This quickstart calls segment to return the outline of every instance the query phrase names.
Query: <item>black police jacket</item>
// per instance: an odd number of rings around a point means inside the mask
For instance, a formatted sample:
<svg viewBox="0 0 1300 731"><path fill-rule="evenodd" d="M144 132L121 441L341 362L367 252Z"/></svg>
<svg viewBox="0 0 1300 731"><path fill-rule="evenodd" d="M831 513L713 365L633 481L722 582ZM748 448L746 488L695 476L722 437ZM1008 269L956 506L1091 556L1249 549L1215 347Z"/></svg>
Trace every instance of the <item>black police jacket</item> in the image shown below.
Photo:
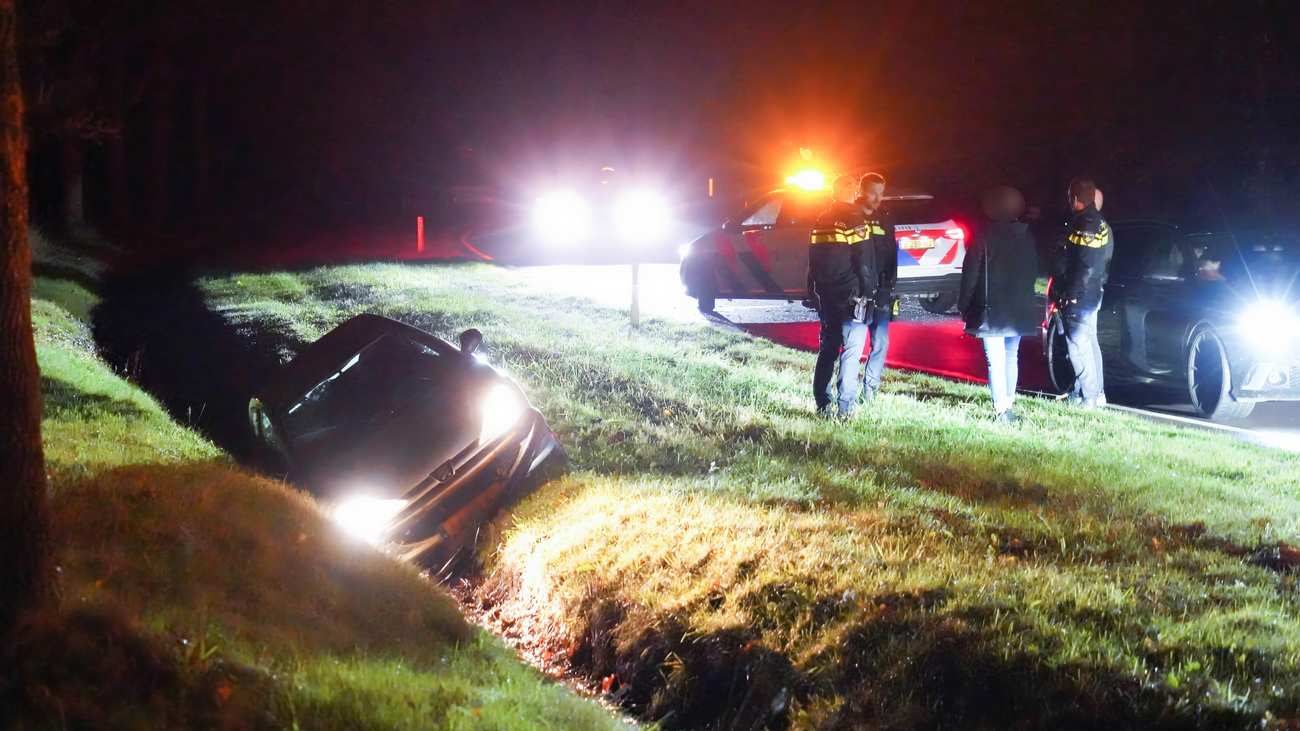
<svg viewBox="0 0 1300 731"><path fill-rule="evenodd" d="M1061 253L1060 278L1054 285L1053 294L1057 301L1068 307L1094 309L1100 306L1103 289L1107 276L1107 269L1114 249L1112 230L1095 207L1089 206L1075 214L1065 237L1059 246Z"/></svg>
<svg viewBox="0 0 1300 731"><path fill-rule="evenodd" d="M1036 334L1042 318L1042 309L1035 291L1035 284L1040 272L1039 255L1028 224L1017 222L990 222L977 229L967 249L963 263L961 288L958 306L966 325L966 332L977 337L1000 337Z"/></svg>
<svg viewBox="0 0 1300 731"><path fill-rule="evenodd" d="M809 248L808 284L810 294L819 304L819 310L824 315L851 316L853 309L853 299L867 292L868 271L865 267L863 226L865 222L860 206L835 201L818 218L811 232Z"/></svg>
<svg viewBox="0 0 1300 731"><path fill-rule="evenodd" d="M865 218L864 231L868 237L865 243L867 247L866 265L869 273L868 282L874 291L870 294L877 308L889 307L893 298L898 276L898 247L894 225L877 212Z"/></svg>
<svg viewBox="0 0 1300 731"><path fill-rule="evenodd" d="M897 278L897 247L893 233L893 226L878 219L867 219L859 205L835 202L819 217L811 233L809 251L808 288L811 295L818 300L823 314L851 315L853 298L864 296L875 301L877 307L888 307Z"/></svg>

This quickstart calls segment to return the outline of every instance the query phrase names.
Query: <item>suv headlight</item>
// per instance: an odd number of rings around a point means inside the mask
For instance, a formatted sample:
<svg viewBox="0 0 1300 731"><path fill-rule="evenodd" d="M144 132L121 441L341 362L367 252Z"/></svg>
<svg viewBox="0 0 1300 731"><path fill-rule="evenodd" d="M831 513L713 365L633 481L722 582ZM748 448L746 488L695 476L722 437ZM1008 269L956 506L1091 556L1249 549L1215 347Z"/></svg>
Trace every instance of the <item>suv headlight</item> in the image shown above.
<svg viewBox="0 0 1300 731"><path fill-rule="evenodd" d="M1248 343L1255 348L1268 351L1278 351L1289 347L1300 334L1300 316L1292 306L1279 300L1261 299L1247 307L1239 316L1237 322L1238 330Z"/></svg>

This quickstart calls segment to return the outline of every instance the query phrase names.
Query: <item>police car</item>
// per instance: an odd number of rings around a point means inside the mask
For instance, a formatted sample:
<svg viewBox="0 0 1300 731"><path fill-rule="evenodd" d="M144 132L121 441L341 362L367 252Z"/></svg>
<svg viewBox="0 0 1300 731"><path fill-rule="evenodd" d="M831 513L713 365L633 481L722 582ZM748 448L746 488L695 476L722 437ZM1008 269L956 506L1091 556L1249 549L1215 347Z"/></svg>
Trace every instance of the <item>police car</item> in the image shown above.
<svg viewBox="0 0 1300 731"><path fill-rule="evenodd" d="M689 296L696 298L700 311L711 312L717 299L775 299L798 300L806 298L808 251L811 229L818 216L831 204L828 191L806 190L794 184L772 191L755 200L718 229L707 232L680 248L680 276ZM937 313L947 312L957 303L962 265L969 234L966 227L942 210L930 194L887 195L882 210L895 227L898 246L898 294L919 297L925 309Z"/></svg>

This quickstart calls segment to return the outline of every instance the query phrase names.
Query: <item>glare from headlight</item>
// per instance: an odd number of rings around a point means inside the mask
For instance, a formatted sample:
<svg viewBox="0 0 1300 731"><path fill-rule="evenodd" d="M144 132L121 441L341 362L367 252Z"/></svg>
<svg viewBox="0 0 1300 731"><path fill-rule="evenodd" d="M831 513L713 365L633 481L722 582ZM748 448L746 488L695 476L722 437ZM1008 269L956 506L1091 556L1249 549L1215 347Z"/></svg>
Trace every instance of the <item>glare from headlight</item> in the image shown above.
<svg viewBox="0 0 1300 731"><path fill-rule="evenodd" d="M692 247L691 243L683 243L678 248L679 259L685 259L691 256L692 251Z"/></svg>
<svg viewBox="0 0 1300 731"><path fill-rule="evenodd" d="M481 420L480 444L485 444L500 436L516 424L524 413L525 406L520 396L509 386L501 382L491 387L480 404Z"/></svg>
<svg viewBox="0 0 1300 731"><path fill-rule="evenodd" d="M671 216L671 209L664 197L651 190L635 190L627 193L617 200L613 212L614 224L620 238L631 243L642 244L662 239L668 233Z"/></svg>
<svg viewBox="0 0 1300 731"><path fill-rule="evenodd" d="M367 496L352 496L335 505L331 515L342 530L349 535L372 545L381 544L393 519L406 507L407 501L399 499L383 499Z"/></svg>
<svg viewBox="0 0 1300 731"><path fill-rule="evenodd" d="M569 191L556 191L539 197L534 205L533 214L533 226L539 237L547 243L554 244L570 243L584 238L589 234L591 225L591 210L586 201L576 193Z"/></svg>
<svg viewBox="0 0 1300 731"><path fill-rule="evenodd" d="M1251 346L1263 350L1275 351L1286 348L1300 336L1300 313L1286 303L1277 300L1261 299L1246 308L1238 319L1238 330Z"/></svg>

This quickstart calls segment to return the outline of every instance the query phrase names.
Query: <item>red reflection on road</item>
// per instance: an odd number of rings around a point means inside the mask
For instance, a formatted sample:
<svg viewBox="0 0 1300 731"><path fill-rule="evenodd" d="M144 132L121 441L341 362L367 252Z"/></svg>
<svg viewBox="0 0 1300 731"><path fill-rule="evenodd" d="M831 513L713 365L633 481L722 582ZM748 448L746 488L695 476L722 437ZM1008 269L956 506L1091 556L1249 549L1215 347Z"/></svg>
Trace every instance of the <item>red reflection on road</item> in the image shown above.
<svg viewBox="0 0 1300 731"><path fill-rule="evenodd" d="M889 327L890 341L886 362L889 367L918 371L968 381L987 382L987 371L982 346L979 340L964 333L962 324L958 319L938 322L893 322ZM814 322L797 323L769 323L740 325L748 332L789 347L816 352L818 345L818 324ZM1031 336L1022 338L1020 353L1020 388L1051 390L1040 338Z"/></svg>

